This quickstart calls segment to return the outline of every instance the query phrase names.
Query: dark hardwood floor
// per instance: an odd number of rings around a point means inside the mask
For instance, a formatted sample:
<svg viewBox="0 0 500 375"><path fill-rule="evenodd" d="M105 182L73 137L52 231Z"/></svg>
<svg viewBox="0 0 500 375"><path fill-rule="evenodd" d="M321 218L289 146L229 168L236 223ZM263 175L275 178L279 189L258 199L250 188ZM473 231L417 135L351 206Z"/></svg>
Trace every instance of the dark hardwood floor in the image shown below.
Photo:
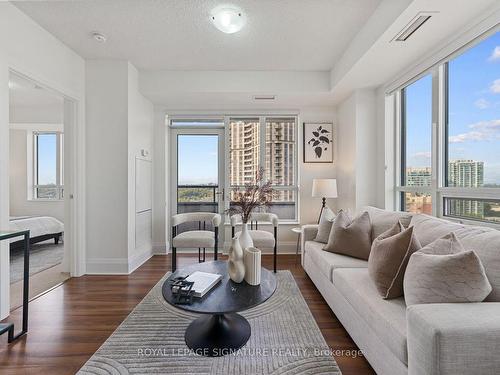
<svg viewBox="0 0 500 375"><path fill-rule="evenodd" d="M170 256L155 256L130 275L106 276L86 276L70 279L60 286L30 302L29 334L11 345L6 343L6 335L1 336L0 351L0 374L74 374L83 365L157 282L170 268ZM347 355L358 349L330 309L302 268L293 255L280 255L278 259L278 269L290 269L328 345L334 350L344 354L335 357L343 374L374 374L365 358ZM178 267L198 261L194 256L178 254ZM272 268L272 257L265 255L263 259L263 265L268 268ZM8 319L18 321L20 312L16 310Z"/></svg>

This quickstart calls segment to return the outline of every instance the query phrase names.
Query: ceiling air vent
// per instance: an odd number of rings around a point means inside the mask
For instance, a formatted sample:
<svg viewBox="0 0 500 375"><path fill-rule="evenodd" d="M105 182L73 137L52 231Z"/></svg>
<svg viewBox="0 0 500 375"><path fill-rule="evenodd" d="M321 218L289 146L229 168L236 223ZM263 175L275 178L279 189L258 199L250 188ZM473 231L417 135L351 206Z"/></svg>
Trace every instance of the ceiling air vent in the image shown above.
<svg viewBox="0 0 500 375"><path fill-rule="evenodd" d="M253 97L253 99L258 101L259 100L275 100L276 98L276 96L274 95L257 95Z"/></svg>
<svg viewBox="0 0 500 375"><path fill-rule="evenodd" d="M426 22L431 18L433 12L427 12L423 13L421 12L394 37L393 41L397 41L401 42L405 41L412 35Z"/></svg>

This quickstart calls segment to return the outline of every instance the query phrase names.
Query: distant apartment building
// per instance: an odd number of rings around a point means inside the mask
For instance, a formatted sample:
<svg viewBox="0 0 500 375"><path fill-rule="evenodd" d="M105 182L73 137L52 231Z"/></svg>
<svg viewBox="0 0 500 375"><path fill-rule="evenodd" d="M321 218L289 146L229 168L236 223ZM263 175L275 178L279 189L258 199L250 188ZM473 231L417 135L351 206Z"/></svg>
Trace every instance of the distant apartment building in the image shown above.
<svg viewBox="0 0 500 375"><path fill-rule="evenodd" d="M271 180L274 186L294 186L295 182L294 170L295 126L295 119L276 119L268 118L266 122L265 147L265 156L264 165L267 179ZM253 183L261 161L259 161L261 138L260 125L258 119L235 119L230 122L230 186L241 186L247 183ZM294 201L294 190L277 190L274 195L273 202L287 202Z"/></svg>
<svg viewBox="0 0 500 375"><path fill-rule="evenodd" d="M431 179L432 175L430 167L407 167L406 184L408 186L431 186Z"/></svg>
<svg viewBox="0 0 500 375"><path fill-rule="evenodd" d="M273 185L282 186L294 186L294 163L295 131L295 119L268 119L266 125L266 152L265 161L266 177L272 181ZM294 201L294 191L288 190L277 190L274 197L274 201L279 202L283 202Z"/></svg>
<svg viewBox="0 0 500 375"><path fill-rule="evenodd" d="M230 156L231 160L230 167L230 186L241 186L247 183L253 183L259 167L260 143L260 128L258 119L242 120L234 120L230 122Z"/></svg>
<svg viewBox="0 0 500 375"><path fill-rule="evenodd" d="M468 160L451 160L448 165L448 187L462 187L473 188L482 187L484 182L484 163L480 161ZM477 200L457 199L451 202L449 207L448 207L450 215L463 216L477 216L482 217L484 214L484 206L483 202Z"/></svg>

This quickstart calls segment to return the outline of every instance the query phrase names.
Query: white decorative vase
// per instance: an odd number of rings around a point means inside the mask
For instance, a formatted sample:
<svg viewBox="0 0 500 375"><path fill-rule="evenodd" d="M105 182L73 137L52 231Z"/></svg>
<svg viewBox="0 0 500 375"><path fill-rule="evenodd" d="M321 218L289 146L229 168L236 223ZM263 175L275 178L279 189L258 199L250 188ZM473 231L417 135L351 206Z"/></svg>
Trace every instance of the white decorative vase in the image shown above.
<svg viewBox="0 0 500 375"><path fill-rule="evenodd" d="M254 244L249 232L248 227L248 223L243 223L241 232L239 235L239 241L242 249L246 249L246 248L254 246Z"/></svg>
<svg viewBox="0 0 500 375"><path fill-rule="evenodd" d="M245 278L246 282L251 285L259 285L261 281L261 251L254 247L249 247L244 249Z"/></svg>
<svg viewBox="0 0 500 375"><path fill-rule="evenodd" d="M239 283L243 281L245 274L244 256L242 248L238 239L234 237L231 242L231 246L229 250L228 265L228 273L231 280L237 283Z"/></svg>

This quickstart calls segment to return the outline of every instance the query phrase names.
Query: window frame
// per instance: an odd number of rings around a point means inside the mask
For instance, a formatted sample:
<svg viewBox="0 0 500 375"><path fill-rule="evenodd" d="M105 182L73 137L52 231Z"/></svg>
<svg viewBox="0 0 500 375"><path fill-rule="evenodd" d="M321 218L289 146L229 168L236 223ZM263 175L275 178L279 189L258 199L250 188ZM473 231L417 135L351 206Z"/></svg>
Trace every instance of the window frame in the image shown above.
<svg viewBox="0 0 500 375"><path fill-rule="evenodd" d="M395 145L395 169L396 173L394 187L394 207L398 210L404 210L404 193L426 193L431 195L432 203L432 215L456 222L487 226L500 230L500 224L464 217L446 215L446 206L445 202L447 198L456 198L486 200L497 200L500 193L500 188L484 188L448 187L448 147L449 123L448 93L449 87L448 62L474 47L494 34L500 31L500 28L493 28L465 45L400 86L392 93L395 97L394 103ZM406 144L402 141L405 132L404 115L404 89L427 74L432 74L432 135L431 158L431 187L409 187L404 185L404 181L405 153Z"/></svg>
<svg viewBox="0 0 500 375"><path fill-rule="evenodd" d="M230 140L230 132L229 128L231 120L236 119L259 119L259 142L261 146L260 148L259 161L260 166L265 166L266 152L266 131L267 119L294 119L295 123L294 136L295 144L294 153L293 151L294 159L293 165L294 171L293 185L274 185L272 186L274 190L278 190L295 191L295 197L294 218L290 219L283 219L279 218L279 223L296 223L299 219L299 200L298 171L298 149L299 145L298 134L298 116L281 114L277 115L271 114L260 115L252 114L248 114L246 115L232 115L224 116L225 132L226 141L225 146L226 150L225 155L228 164L226 168L225 189L229 194L232 187L230 183ZM229 208L230 199L226 199L226 209Z"/></svg>
<svg viewBox="0 0 500 375"><path fill-rule="evenodd" d="M32 140L32 161L31 176L28 180L34 182L28 188L29 195L28 199L35 201L59 201L64 200L64 135L62 131L33 131L30 136ZM50 185L38 184L38 135L56 135L56 186ZM38 188L56 188L56 198L38 198Z"/></svg>
<svg viewBox="0 0 500 375"><path fill-rule="evenodd" d="M287 112L277 113L272 112L244 113L239 113L219 115L207 115L197 114L193 115L187 114L175 115L177 114L169 115L167 124L170 129L176 129L183 128L194 129L195 127L191 125L182 125L179 120L183 120L189 122L188 120L194 121L213 120L212 124L208 123L200 128L221 128L220 123L216 121L222 119L224 131L224 158L227 162L225 167L224 180L224 190L228 199L224 199L225 209L229 209L231 188L230 179L230 121L233 119L258 119L260 129L259 140L260 144L259 165L265 165L266 151L266 119L294 119L295 123L294 136L295 143L293 168L294 172L293 185L287 186L272 186L276 190L287 190L295 192L295 197L294 218L290 219L285 219L279 218L279 222L285 224L295 224L299 222L300 209L299 178L299 162L298 158L301 140L299 137L299 115ZM226 225L230 222L226 217Z"/></svg>

